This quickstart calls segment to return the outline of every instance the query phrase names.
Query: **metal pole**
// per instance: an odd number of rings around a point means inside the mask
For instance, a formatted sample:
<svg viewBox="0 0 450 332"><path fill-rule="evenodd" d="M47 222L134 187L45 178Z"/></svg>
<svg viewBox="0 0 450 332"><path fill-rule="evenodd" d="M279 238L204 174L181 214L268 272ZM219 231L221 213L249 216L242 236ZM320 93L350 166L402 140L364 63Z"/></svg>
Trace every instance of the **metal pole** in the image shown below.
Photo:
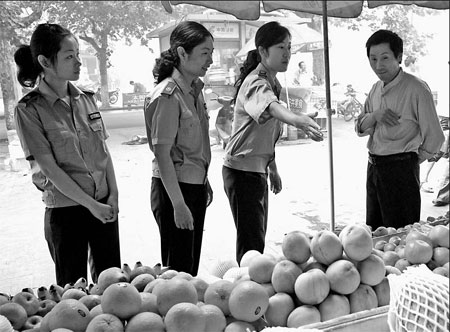
<svg viewBox="0 0 450 332"><path fill-rule="evenodd" d="M327 120L328 122L328 133L329 155L330 186L331 204L331 219L330 230L334 232L335 226L335 213L334 190L333 149L332 120L331 100L330 85L329 51L328 34L328 22L327 5L327 1L323 0L322 3L323 30L324 48L325 75L326 95Z"/></svg>

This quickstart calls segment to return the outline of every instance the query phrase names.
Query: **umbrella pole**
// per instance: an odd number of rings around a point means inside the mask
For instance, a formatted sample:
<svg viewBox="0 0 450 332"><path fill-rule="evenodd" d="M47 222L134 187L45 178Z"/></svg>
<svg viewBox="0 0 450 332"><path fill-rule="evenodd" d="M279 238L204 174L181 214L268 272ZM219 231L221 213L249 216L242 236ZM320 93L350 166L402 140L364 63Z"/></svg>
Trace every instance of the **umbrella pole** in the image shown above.
<svg viewBox="0 0 450 332"><path fill-rule="evenodd" d="M331 104L330 83L329 53L328 32L328 24L327 5L327 1L323 0L322 3L323 30L324 48L325 75L326 95L327 120L328 122L328 133L329 155L330 186L331 204L331 217L330 230L334 232L335 226L335 213L334 190L334 178L333 161L332 118Z"/></svg>

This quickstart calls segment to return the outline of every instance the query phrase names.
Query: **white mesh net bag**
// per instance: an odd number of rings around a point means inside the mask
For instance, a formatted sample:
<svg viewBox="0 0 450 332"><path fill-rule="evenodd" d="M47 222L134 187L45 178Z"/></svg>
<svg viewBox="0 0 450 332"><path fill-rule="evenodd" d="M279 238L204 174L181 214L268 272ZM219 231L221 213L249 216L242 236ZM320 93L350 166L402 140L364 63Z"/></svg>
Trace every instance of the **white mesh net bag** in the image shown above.
<svg viewBox="0 0 450 332"><path fill-rule="evenodd" d="M401 275L389 274L388 278L390 286L390 305L388 313L388 324L391 332L444 332L449 331L449 279L443 276L434 273L423 264L421 265L408 267Z"/></svg>

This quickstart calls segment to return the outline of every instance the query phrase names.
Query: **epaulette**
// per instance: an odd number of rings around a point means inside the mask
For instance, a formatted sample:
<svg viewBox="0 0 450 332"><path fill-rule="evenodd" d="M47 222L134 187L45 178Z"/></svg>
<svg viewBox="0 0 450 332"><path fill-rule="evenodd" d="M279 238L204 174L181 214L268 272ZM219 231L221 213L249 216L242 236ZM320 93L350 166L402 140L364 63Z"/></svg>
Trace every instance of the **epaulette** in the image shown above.
<svg viewBox="0 0 450 332"><path fill-rule="evenodd" d="M18 103L19 105L22 104L26 105L32 100L41 95L40 94L38 91L34 90L32 91L31 91L21 98Z"/></svg>
<svg viewBox="0 0 450 332"><path fill-rule="evenodd" d="M168 95L172 95L175 90L177 86L175 82L171 81L169 81L161 93L161 94Z"/></svg>
<svg viewBox="0 0 450 332"><path fill-rule="evenodd" d="M260 77L267 78L267 72L263 70L259 70L258 72L258 76Z"/></svg>

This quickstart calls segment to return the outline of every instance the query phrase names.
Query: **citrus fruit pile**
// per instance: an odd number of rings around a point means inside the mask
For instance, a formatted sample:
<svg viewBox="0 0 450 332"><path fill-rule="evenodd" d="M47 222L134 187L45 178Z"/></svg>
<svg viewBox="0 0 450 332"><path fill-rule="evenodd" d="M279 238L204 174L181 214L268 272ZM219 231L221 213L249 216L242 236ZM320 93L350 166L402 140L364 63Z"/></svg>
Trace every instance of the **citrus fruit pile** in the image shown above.
<svg viewBox="0 0 450 332"><path fill-rule="evenodd" d="M187 273L164 268L159 264L152 267L137 262L132 270L128 264L123 264L122 268L112 267L100 273L96 284L89 284L81 277L75 284L42 286L36 290L26 288L13 296L0 292L0 320L2 331L53 332L228 332L260 331L274 327L295 328L382 306L388 305L390 300L390 288L387 274L400 274L408 265L425 264L436 273L448 276L449 260L449 230L448 225L429 226L420 223L398 230L381 229L373 231L363 224L346 225L338 234L323 229L312 236L299 231L288 232L282 240L280 252L276 254L262 253L252 250L245 253L239 265L234 259L219 259L210 269L210 273L195 277ZM373 235L390 235L387 241L374 241Z"/></svg>

